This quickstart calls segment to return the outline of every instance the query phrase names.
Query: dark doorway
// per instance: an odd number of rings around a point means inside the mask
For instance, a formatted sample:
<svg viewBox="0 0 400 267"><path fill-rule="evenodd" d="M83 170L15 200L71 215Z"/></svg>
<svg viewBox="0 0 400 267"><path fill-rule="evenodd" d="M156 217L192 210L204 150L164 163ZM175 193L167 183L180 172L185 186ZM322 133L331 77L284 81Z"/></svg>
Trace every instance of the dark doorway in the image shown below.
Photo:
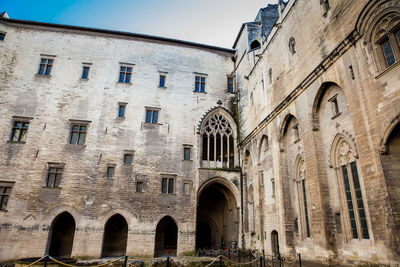
<svg viewBox="0 0 400 267"><path fill-rule="evenodd" d="M206 248L210 249L211 247L211 229L210 225L206 222L200 222L197 226L196 233L197 237L196 242L196 248L202 248L202 249Z"/></svg>
<svg viewBox="0 0 400 267"><path fill-rule="evenodd" d="M216 182L209 185L202 190L199 197L197 211L196 243L196 249L202 249L207 248L212 249L229 248L238 243L238 220L239 216L236 204L236 200L232 192L223 184Z"/></svg>
<svg viewBox="0 0 400 267"><path fill-rule="evenodd" d="M73 244L75 229L75 221L71 214L67 212L63 212L54 219L50 228L49 238L50 242L48 254L53 257L71 257L72 248Z"/></svg>
<svg viewBox="0 0 400 267"><path fill-rule="evenodd" d="M155 246L155 250L154 255L155 257L166 256L177 256L177 245L178 229L176 223L171 217L167 216L162 219L159 222L156 229Z"/></svg>
<svg viewBox="0 0 400 267"><path fill-rule="evenodd" d="M272 230L271 236L271 240L272 254L275 258L276 257L279 255L279 245L278 232L274 230L273 232Z"/></svg>
<svg viewBox="0 0 400 267"><path fill-rule="evenodd" d="M125 255L126 251L128 232L128 225L124 217L119 214L114 215L106 222L105 227L103 240L102 257L116 257Z"/></svg>

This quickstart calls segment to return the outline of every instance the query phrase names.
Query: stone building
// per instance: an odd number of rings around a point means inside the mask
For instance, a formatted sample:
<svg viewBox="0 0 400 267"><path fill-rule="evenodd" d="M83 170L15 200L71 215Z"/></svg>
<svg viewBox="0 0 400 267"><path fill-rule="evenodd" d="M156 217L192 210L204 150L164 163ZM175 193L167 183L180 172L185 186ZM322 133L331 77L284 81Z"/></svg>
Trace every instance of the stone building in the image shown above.
<svg viewBox="0 0 400 267"><path fill-rule="evenodd" d="M2 260L48 254L56 256L182 255L203 247L218 248L238 243L239 247L265 250L266 254L293 257L300 252L303 259L322 262L358 263L363 262L390 264L399 263L400 221L400 32L400 0L347 1L343 0L290 0L260 9L254 21L243 24L231 49L147 35L10 19L5 12L0 19L0 106L0 135L4 139L0 144L0 256Z"/></svg>

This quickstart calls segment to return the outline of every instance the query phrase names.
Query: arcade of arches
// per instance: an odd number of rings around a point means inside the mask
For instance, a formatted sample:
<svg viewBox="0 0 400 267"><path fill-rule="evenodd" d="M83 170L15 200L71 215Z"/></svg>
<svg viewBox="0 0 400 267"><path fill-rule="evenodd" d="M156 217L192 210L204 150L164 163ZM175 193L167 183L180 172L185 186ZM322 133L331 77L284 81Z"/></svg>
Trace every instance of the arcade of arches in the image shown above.
<svg viewBox="0 0 400 267"><path fill-rule="evenodd" d="M196 249L210 248L214 249L218 249L225 246L231 246L232 242L237 242L239 237L239 214L235 197L231 191L225 185L215 182L206 186L200 193L197 210L196 244Z"/></svg>

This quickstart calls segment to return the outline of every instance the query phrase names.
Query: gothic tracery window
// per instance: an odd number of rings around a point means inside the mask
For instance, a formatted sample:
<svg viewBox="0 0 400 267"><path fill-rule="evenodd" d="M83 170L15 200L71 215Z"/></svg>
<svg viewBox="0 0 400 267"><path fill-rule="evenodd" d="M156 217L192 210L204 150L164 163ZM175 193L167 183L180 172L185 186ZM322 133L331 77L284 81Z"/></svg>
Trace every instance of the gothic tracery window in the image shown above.
<svg viewBox="0 0 400 267"><path fill-rule="evenodd" d="M358 171L355 157L351 146L343 137L337 142L336 153L336 164L335 162L336 171L341 188L341 192L344 197L342 201L344 210L344 217L348 224L350 232L349 236L354 239L369 239L369 235L366 216Z"/></svg>
<svg viewBox="0 0 400 267"><path fill-rule="evenodd" d="M220 113L216 113L211 116L206 122L203 127L202 132L202 143L203 147L202 152L202 160L208 162L208 166L203 167L215 167L234 168L234 133L228 120Z"/></svg>

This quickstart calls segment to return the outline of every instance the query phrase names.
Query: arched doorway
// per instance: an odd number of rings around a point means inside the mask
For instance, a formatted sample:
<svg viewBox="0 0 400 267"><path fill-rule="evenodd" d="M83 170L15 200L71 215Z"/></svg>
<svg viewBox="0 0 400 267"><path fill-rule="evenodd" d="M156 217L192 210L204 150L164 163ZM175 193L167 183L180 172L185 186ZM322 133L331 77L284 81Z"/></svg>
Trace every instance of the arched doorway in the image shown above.
<svg viewBox="0 0 400 267"><path fill-rule="evenodd" d="M126 251L128 232L128 225L124 217L119 214L116 214L109 218L105 225L103 241L102 252L102 257L112 257L121 256L125 255Z"/></svg>
<svg viewBox="0 0 400 267"><path fill-rule="evenodd" d="M71 257L71 255L73 244L75 229L75 221L71 214L67 212L63 212L54 219L52 223L50 228L49 239L50 243L49 245L48 254L53 257Z"/></svg>
<svg viewBox="0 0 400 267"><path fill-rule="evenodd" d="M389 199L393 216L394 214L394 221L397 233L397 239L400 240L400 179L400 121L392 130L388 136L385 145L385 149L381 156L382 165L385 177L385 180L388 192Z"/></svg>
<svg viewBox="0 0 400 267"><path fill-rule="evenodd" d="M279 254L279 243L278 232L275 230L274 229L271 233L271 248L273 257L275 257L276 258Z"/></svg>
<svg viewBox="0 0 400 267"><path fill-rule="evenodd" d="M238 242L238 212L236 208L236 200L232 192L224 185L218 182L215 182L208 185L202 190L198 199L197 216L196 248L197 249L209 248L218 249L224 246L230 247L233 242Z"/></svg>
<svg viewBox="0 0 400 267"><path fill-rule="evenodd" d="M177 247L178 229L176 224L174 220L169 216L165 216L165 217L161 219L157 225L156 232L154 257L166 256L177 256Z"/></svg>

